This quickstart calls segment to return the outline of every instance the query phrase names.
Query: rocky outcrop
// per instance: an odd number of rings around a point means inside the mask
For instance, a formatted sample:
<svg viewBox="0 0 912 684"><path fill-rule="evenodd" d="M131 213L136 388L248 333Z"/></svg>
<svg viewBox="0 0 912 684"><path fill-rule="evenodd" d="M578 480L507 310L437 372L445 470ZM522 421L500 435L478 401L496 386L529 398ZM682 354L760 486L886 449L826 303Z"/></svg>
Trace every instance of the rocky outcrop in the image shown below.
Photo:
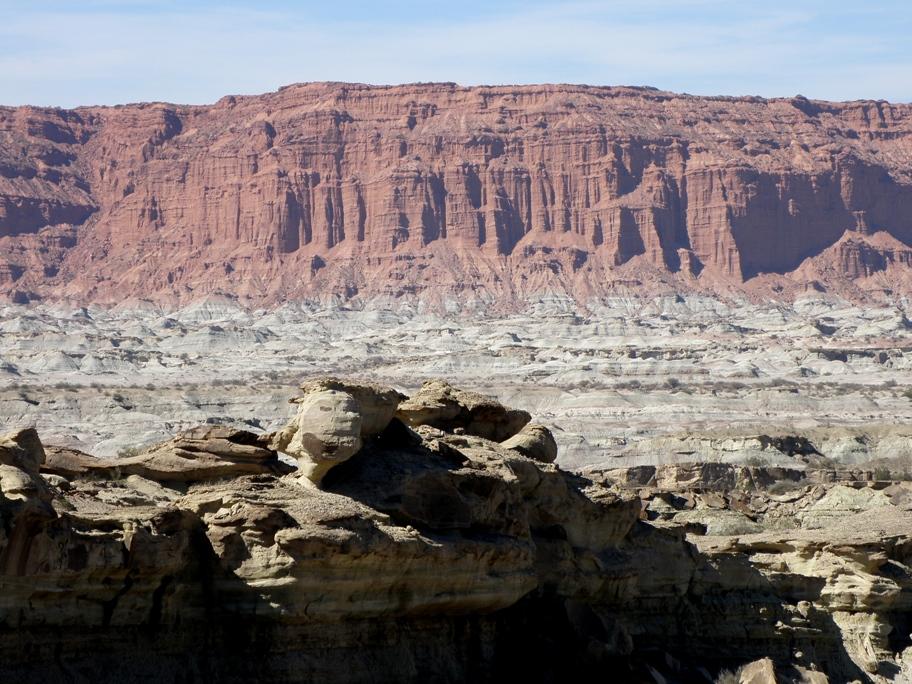
<svg viewBox="0 0 912 684"><path fill-rule="evenodd" d="M704 98L640 88L537 85L463 88L450 83L379 87L314 82L255 97L226 97L210 106L147 104L65 111L30 107L0 108L0 291L20 301L49 297L113 302L126 297L150 297L171 303L217 292L235 294L258 303L296 298L402 296L508 303L526 295L565 290L580 300L612 292L742 288L785 296L823 287L858 296L910 289L912 190L910 147L912 107L882 102L828 103L804 99Z"/></svg>
<svg viewBox="0 0 912 684"><path fill-rule="evenodd" d="M415 427L424 425L450 432L456 431L497 441L502 441L514 437L532 418L523 410L509 409L490 397L454 388L441 379L425 382L415 395L399 404L396 415L408 425Z"/></svg>
<svg viewBox="0 0 912 684"><path fill-rule="evenodd" d="M15 467L31 474L36 474L45 461L45 452L37 432L31 428L25 428L0 437L0 464L10 467Z"/></svg>
<svg viewBox="0 0 912 684"><path fill-rule="evenodd" d="M157 481L174 482L190 482L228 476L267 473L282 474L292 469L279 461L276 452L267 447L267 441L252 433L231 428L207 425L188 430L171 440L131 456L115 459L100 459L68 449L52 449L41 471L64 477L95 477L106 478L133 475Z"/></svg>
<svg viewBox="0 0 912 684"><path fill-rule="evenodd" d="M528 423L516 434L501 443L504 447L515 450L524 455L534 460L545 463L551 463L555 461L558 453L558 446L550 430L543 425Z"/></svg>
<svg viewBox="0 0 912 684"><path fill-rule="evenodd" d="M333 467L346 461L361 449L365 442L379 435L386 429L396 413L400 400L406 398L392 389L369 384L354 384L330 378L312 381L302 386L305 396L292 400L298 405L297 414L287 426L272 438L272 447L296 458L302 475L316 483Z"/></svg>
<svg viewBox="0 0 912 684"><path fill-rule="evenodd" d="M814 484L805 480L768 483L760 473L686 469L656 477L656 472L571 474L548 462L550 443L542 426L517 426L514 411L485 399L485 419L409 426L392 411L429 405L428 388L404 400L392 390L337 380L307 383L299 407L308 411L332 394L331 416L342 406L355 417L337 421L297 416L290 426L332 445L354 435L361 443L347 458L320 462L321 478L301 477L274 450L279 433L260 436L213 426L202 427L133 456L93 464L92 456L42 447L32 432L0 439L0 464L21 473L14 488L0 482L0 676L11 681L329 681L555 681L611 675L630 682L691 682L741 667L740 681L900 681L912 671L908 616L912 584L912 489L901 483ZM715 529L720 518L736 514L753 524L751 530ZM314 437L301 438L303 471L315 464ZM476 395L434 385L463 408ZM475 433L474 425L503 438L503 443ZM676 493L662 487L686 485Z"/></svg>
<svg viewBox="0 0 912 684"><path fill-rule="evenodd" d="M912 486L907 482L861 480L822 484L816 473L760 468L721 468L734 470L735 478L720 478L718 465L712 477L681 479L687 485L675 491L672 473L701 471L697 467L666 466L664 478L651 477L642 487L644 468L632 469L625 486L634 487L643 503L642 518L658 528L681 531L699 554L689 590L693 595L692 609L700 612L693 625L692 648L701 652L707 635L713 634L719 654L742 652L746 643L763 644L764 652L775 660L778 668L790 661L789 673L782 669L772 681L826 681L823 669L833 681L905 681L912 642L907 629L912 583L908 529L912 516ZM741 681L745 681L773 663L741 669ZM750 593L750 604L738 599Z"/></svg>
<svg viewBox="0 0 912 684"><path fill-rule="evenodd" d="M7 499L22 501L27 503L46 502L50 500L50 495L39 475L39 470L45 460L45 452L36 431L32 429L23 429L0 437L0 493Z"/></svg>

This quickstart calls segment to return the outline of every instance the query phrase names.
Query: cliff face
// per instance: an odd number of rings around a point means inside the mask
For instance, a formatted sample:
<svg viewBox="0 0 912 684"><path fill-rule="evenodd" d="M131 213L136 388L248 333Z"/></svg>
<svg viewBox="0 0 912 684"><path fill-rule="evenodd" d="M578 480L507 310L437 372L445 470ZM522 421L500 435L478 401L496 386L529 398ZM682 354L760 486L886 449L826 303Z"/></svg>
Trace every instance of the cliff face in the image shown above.
<svg viewBox="0 0 912 684"><path fill-rule="evenodd" d="M554 444L547 429L487 398L431 381L409 399L384 388L329 379L305 385L296 417L280 432L262 436L208 424L128 458L105 460L42 444L32 429L0 437L0 675L6 681L140 682L166 681L385 682L420 681L590 681L610 673L619 681L684 684L762 658L769 676L740 682L908 682L912 664L909 612L912 593L912 489L907 483L829 482L809 471L698 464L625 469L579 476L553 466ZM297 470L271 448L278 443L297 459Z"/></svg>
<svg viewBox="0 0 912 684"><path fill-rule="evenodd" d="M220 290L267 302L290 296L485 292L496 298L559 288L581 298L623 287L659 288L804 287L850 288L856 278L866 290L905 286L912 240L912 106L875 102L829 103L802 99L702 98L642 89L574 86L462 87L446 84L377 87L344 84L304 84L256 97L225 97L213 106L134 105L68 111L26 108L0 110L0 288L20 299L45 296L111 301L135 295L184 300Z"/></svg>

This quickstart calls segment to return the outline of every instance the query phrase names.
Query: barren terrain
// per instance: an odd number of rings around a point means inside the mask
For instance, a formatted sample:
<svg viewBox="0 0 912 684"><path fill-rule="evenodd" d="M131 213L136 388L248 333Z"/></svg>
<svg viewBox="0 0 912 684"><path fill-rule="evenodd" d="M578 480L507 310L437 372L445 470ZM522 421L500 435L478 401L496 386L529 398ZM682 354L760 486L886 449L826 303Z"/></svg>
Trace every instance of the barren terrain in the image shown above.
<svg viewBox="0 0 912 684"><path fill-rule="evenodd" d="M46 443L72 446L100 456L114 456L203 422L224 422L258 432L274 429L293 409L286 404L298 379L326 374L374 379L410 392L428 378L441 377L531 410L535 420L553 426L560 448L559 462L568 469L688 461L794 463L813 456L851 465L886 458L902 473L909 459L912 413L912 336L904 302L889 308L864 308L834 299L804 299L788 305L758 305L698 297L612 300L583 313L566 298L539 298L520 314L493 318L461 310L448 315L422 312L420 306L364 310L297 305L250 312L217 297L171 312L151 305L127 310L41 306L0 308L0 421L11 427L36 425Z"/></svg>

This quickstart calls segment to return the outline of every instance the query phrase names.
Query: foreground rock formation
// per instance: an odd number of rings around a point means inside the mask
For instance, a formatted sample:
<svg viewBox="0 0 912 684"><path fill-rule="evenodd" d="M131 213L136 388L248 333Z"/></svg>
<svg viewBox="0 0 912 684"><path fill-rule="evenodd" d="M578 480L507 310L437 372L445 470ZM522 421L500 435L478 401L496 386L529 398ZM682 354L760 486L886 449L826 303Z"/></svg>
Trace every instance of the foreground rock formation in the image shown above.
<svg viewBox="0 0 912 684"><path fill-rule="evenodd" d="M873 101L834 103L804 99L702 98L647 89L544 85L464 88L449 83L385 87L320 83L297 85L256 97L226 97L210 107L151 104L76 109L0 108L0 292L20 302L45 297L111 302L132 296L184 302L218 291L265 303L294 298L404 296L511 302L530 294L562 289L580 300L630 288L651 294L683 289L746 290L786 295L827 288L862 298L910 292L912 253L912 107Z"/></svg>
<svg viewBox="0 0 912 684"><path fill-rule="evenodd" d="M520 677L536 682L601 677L608 671L628 682L707 682L727 668L744 682L906 681L912 672L912 488L903 483L827 482L826 474L722 465L683 465L571 474L552 464L553 438L544 426L523 424L522 413L435 380L409 399L379 386L328 379L305 384L290 438L204 426L127 458L106 460L42 444L33 429L0 437L0 676L9 681L447 681L481 681ZM306 421L315 405L344 421ZM268 446L296 442L302 447L283 456ZM356 438L361 445L345 459L333 458ZM441 411L461 421L441 426Z"/></svg>

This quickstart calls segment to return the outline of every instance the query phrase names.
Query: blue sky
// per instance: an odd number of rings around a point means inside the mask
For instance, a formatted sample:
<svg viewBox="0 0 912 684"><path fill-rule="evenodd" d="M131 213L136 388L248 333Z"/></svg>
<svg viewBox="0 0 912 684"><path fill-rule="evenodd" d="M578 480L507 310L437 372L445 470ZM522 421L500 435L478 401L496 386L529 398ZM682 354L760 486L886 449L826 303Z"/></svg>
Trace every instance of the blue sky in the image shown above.
<svg viewBox="0 0 912 684"><path fill-rule="evenodd" d="M853 0L614 0L565 2L472 0L307 1L171 0L0 0L0 104L81 105L160 100L184 103L211 103L226 94L261 93L296 81L331 80L385 83L444 81L472 84L556 82L643 85L698 94L789 96L800 93L811 98L912 100L912 0Z"/></svg>

